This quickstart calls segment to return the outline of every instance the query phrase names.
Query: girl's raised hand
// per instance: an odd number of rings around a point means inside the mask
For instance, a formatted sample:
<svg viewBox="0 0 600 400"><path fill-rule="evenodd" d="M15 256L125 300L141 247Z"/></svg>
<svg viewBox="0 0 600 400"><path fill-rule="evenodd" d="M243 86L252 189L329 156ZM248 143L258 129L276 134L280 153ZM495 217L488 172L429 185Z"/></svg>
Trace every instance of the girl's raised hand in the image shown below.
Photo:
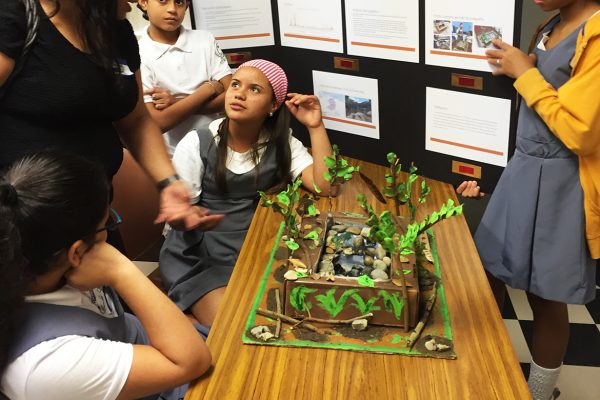
<svg viewBox="0 0 600 400"><path fill-rule="evenodd" d="M519 49L498 39L494 39L493 44L499 49L491 49L486 51L487 61L493 67L492 72L493 76L505 75L515 79L519 78L524 73L528 70L535 67L536 57L534 54L527 55Z"/></svg>
<svg viewBox="0 0 600 400"><path fill-rule="evenodd" d="M476 181L464 181L457 187L456 192L463 197L468 198L480 198L485 196L485 194L481 192L479 187Z"/></svg>
<svg viewBox="0 0 600 400"><path fill-rule="evenodd" d="M316 128L322 125L322 114L319 99L313 95L304 95L296 93L287 93L288 99L284 102L291 113L300 122L308 128Z"/></svg>

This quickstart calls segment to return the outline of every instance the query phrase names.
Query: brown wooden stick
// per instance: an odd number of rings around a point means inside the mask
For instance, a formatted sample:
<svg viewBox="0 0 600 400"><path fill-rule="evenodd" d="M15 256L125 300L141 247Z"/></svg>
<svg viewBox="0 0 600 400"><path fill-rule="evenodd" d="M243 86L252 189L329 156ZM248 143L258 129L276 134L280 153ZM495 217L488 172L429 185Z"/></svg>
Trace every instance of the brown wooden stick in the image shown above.
<svg viewBox="0 0 600 400"><path fill-rule="evenodd" d="M332 324L349 324L356 320L368 318L372 317L374 315L371 313L367 313L367 314L349 319L343 320L322 319L318 318L309 317L302 320L303 322L306 321L323 323Z"/></svg>
<svg viewBox="0 0 600 400"><path fill-rule="evenodd" d="M291 324L298 324L303 322L303 321L275 312L266 309L258 308L257 313L261 315L273 318L280 318L284 322ZM302 325L312 331L321 334L322 332L317 328L313 325L306 323Z"/></svg>
<svg viewBox="0 0 600 400"><path fill-rule="evenodd" d="M278 287L275 290L276 301L276 305L277 313L280 314L282 313L281 306L280 296ZM277 323L275 333L275 338L279 338L281 329L281 319L277 317Z"/></svg>
<svg viewBox="0 0 600 400"><path fill-rule="evenodd" d="M412 348L420 336L428 320L436 300L437 290L437 282L434 282L433 287L433 292L428 299L426 305L426 309L421 319L414 330L409 337L406 342L406 346L412 349Z"/></svg>
<svg viewBox="0 0 600 400"><path fill-rule="evenodd" d="M404 273L403 268L400 261L400 254L393 256L392 261L392 266L390 276L391 274L393 279L393 273L395 272L399 273L400 277L400 281L402 286L402 293L404 300L403 315L404 329L405 333L409 331L409 320L410 304L407 287L406 280Z"/></svg>

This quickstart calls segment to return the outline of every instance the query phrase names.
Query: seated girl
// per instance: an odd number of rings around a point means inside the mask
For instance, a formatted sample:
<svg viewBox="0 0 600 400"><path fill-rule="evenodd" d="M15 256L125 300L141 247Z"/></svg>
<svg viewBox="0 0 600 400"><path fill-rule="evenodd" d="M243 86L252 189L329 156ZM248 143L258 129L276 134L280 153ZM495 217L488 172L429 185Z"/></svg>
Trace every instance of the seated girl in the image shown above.
<svg viewBox="0 0 600 400"><path fill-rule="evenodd" d="M11 399L131 399L145 397L155 399L163 392L161 399L176 399L184 396L186 383L202 375L210 367L211 355L199 333L185 315L124 256L106 242L107 231L115 228L121 218L108 206L109 188L104 171L85 159L56 153L39 153L18 161L0 176L0 290L2 313L0 317L0 354L1 392ZM124 313L116 294L120 296L138 317Z"/></svg>
<svg viewBox="0 0 600 400"><path fill-rule="evenodd" d="M321 108L317 97L287 92L287 78L280 66L265 60L253 60L241 65L234 75L225 97L226 118L213 121L207 129L189 132L176 148L173 161L179 174L197 193L199 206L210 211L214 216L225 215L221 223L211 231L196 230L185 232L172 231L168 234L160 254L160 269L170 297L183 310L188 310L203 324L211 325L231 275L259 199L257 192L283 186L300 175L305 188L312 191L315 183L326 194L329 190L329 183L322 178L326 168L323 158L333 152L322 121ZM290 113L307 128L310 135L312 158L301 142L290 135Z"/></svg>

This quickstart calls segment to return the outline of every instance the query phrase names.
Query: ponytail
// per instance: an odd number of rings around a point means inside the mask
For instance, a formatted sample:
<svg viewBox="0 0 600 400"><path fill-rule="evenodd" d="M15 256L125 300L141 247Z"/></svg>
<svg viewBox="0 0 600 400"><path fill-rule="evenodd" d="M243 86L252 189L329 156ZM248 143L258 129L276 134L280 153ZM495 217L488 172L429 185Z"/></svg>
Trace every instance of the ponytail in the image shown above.
<svg viewBox="0 0 600 400"><path fill-rule="evenodd" d="M11 346L15 333L14 321L24 297L26 287L38 276L45 274L54 267L63 250L79 239L89 237L100 223L107 211L109 187L106 177L101 167L77 156L53 152L43 152L25 158L17 162L0 176L0 347L0 375L7 365L7 351Z"/></svg>

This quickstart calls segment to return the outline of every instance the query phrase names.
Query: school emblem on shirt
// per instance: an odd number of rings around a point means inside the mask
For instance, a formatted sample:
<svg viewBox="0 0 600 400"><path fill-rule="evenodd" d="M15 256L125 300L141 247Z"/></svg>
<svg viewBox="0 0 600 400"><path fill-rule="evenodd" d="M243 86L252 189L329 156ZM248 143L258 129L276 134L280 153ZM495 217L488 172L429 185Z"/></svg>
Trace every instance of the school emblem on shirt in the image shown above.
<svg viewBox="0 0 600 400"><path fill-rule="evenodd" d="M223 62L227 62L226 56L220 48L218 44L218 43L215 42L215 55L220 58Z"/></svg>

